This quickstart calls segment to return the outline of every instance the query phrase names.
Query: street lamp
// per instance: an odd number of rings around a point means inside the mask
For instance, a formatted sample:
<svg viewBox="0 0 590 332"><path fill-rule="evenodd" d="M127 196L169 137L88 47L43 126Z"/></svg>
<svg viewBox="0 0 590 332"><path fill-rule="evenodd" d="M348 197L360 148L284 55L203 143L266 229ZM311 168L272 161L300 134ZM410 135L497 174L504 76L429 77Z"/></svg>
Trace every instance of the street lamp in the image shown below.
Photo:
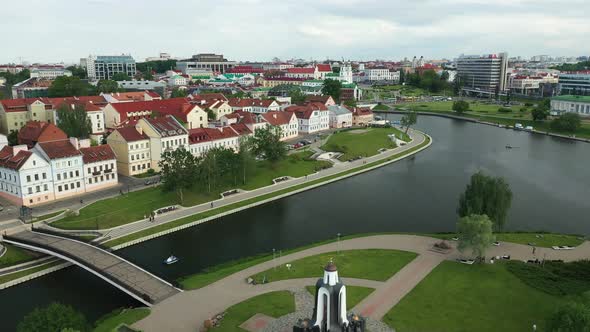
<svg viewBox="0 0 590 332"><path fill-rule="evenodd" d="M340 239L341 233L337 233L337 250L339 256L340 253Z"/></svg>
<svg viewBox="0 0 590 332"><path fill-rule="evenodd" d="M275 255L275 248L272 249L273 253L273 267L276 271Z"/></svg>

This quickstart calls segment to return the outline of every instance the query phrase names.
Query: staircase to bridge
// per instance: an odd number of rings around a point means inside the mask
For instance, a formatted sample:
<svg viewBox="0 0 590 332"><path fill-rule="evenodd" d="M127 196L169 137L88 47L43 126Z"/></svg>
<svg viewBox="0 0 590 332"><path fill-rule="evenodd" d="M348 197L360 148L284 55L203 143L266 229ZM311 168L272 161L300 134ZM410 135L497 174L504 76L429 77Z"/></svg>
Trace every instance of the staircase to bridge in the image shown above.
<svg viewBox="0 0 590 332"><path fill-rule="evenodd" d="M182 291L166 281L156 276L111 252L106 248L101 248L95 245L56 234L50 234L46 230L23 231L3 236L2 241L27 249L58 257L81 267L108 282L148 306L158 303Z"/></svg>

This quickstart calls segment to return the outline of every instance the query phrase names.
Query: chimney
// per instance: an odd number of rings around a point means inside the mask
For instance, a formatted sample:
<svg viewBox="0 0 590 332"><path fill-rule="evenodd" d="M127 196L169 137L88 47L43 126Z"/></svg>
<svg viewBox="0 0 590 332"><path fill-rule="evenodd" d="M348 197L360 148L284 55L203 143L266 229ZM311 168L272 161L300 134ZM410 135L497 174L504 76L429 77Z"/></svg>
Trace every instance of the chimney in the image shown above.
<svg viewBox="0 0 590 332"><path fill-rule="evenodd" d="M276 119L277 118L277 114L275 113L271 114L274 116L272 117Z"/></svg>
<svg viewBox="0 0 590 332"><path fill-rule="evenodd" d="M69 139L71 144L75 147L76 150L79 150L80 148L80 146L78 138L74 137L70 137Z"/></svg>
<svg viewBox="0 0 590 332"><path fill-rule="evenodd" d="M80 149L81 148L89 148L91 146L91 142L90 139L83 139L79 140Z"/></svg>
<svg viewBox="0 0 590 332"><path fill-rule="evenodd" d="M22 144L24 145L17 145L12 147L13 155L14 157L18 152L23 151L28 151L28 148L26 144Z"/></svg>

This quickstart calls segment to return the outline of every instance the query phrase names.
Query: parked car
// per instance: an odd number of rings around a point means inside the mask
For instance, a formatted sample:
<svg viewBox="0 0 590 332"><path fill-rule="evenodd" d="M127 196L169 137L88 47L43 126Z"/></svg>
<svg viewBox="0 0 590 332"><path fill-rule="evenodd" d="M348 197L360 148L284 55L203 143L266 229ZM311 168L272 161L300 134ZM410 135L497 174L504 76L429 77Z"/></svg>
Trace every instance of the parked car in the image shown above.
<svg viewBox="0 0 590 332"><path fill-rule="evenodd" d="M296 143L293 147L295 148L293 149L297 149L303 146L304 145L300 143Z"/></svg>
<svg viewBox="0 0 590 332"><path fill-rule="evenodd" d="M147 180L144 182L144 185L148 186L146 185L150 185L156 182L154 181L153 183L152 180Z"/></svg>

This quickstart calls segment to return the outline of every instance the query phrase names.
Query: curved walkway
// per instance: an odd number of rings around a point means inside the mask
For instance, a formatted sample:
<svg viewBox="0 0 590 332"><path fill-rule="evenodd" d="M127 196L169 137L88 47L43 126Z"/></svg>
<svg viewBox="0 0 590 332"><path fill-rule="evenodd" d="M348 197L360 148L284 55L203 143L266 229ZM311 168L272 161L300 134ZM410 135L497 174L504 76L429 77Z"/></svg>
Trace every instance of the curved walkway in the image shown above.
<svg viewBox="0 0 590 332"><path fill-rule="evenodd" d="M353 309L366 313L370 318L380 318L437 265L444 260L453 260L462 256L455 248L446 254L435 253L430 250L439 239L410 235L377 235L340 241L340 249L337 243L326 244L283 256L279 262L268 261L241 271L202 288L177 294L154 306L150 315L134 325L144 331L193 331L202 325L205 320L235 304L254 296L273 291L289 289L303 285L308 285L318 278L284 280L261 285L250 285L245 282L246 278L254 274L273 268L275 264L281 264L306 257L339 250L376 249L394 249L415 252L420 255L387 281L379 284L371 282L375 291ZM572 251L556 251L546 248L537 248L535 257L530 246L508 243L503 243L498 247L492 247L487 252L487 256L492 256L508 254L514 259L522 260L534 258L559 259L570 261L590 257L590 242L585 242ZM362 286L367 282L342 276L347 284Z"/></svg>

